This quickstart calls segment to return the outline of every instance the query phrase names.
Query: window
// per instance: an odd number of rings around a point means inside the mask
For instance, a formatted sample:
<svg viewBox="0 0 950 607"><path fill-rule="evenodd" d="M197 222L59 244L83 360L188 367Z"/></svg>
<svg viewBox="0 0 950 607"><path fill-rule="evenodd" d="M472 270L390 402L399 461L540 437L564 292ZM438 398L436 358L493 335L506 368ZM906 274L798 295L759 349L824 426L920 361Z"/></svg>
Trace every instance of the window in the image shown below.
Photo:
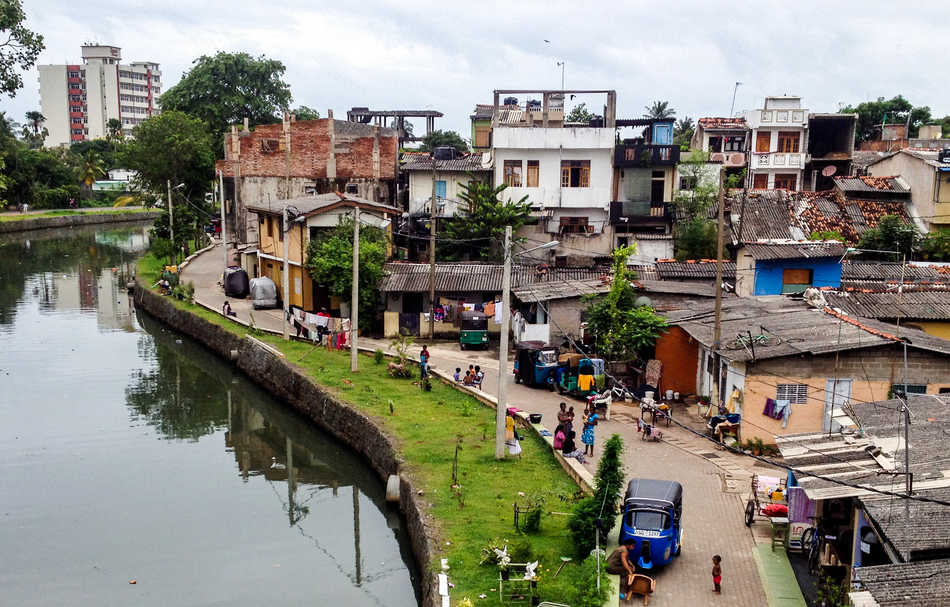
<svg viewBox="0 0 950 607"><path fill-rule="evenodd" d="M739 152L744 151L744 147L745 137L744 136L730 136L725 138L723 150L727 152Z"/></svg>
<svg viewBox="0 0 950 607"><path fill-rule="evenodd" d="M768 174L764 173L754 174L753 181L753 189L768 189Z"/></svg>
<svg viewBox="0 0 950 607"><path fill-rule="evenodd" d="M618 237L617 240L617 248L622 248L628 246L629 246L630 237L624 236L622 237Z"/></svg>
<svg viewBox="0 0 950 607"><path fill-rule="evenodd" d="M807 404L808 394L808 384L777 384L776 400L787 400L792 404Z"/></svg>
<svg viewBox="0 0 950 607"><path fill-rule="evenodd" d="M722 151L723 138L719 136L709 137L709 152L713 153L717 153Z"/></svg>
<svg viewBox="0 0 950 607"><path fill-rule="evenodd" d="M522 160L504 160L504 183L510 187L522 187Z"/></svg>
<svg viewBox="0 0 950 607"><path fill-rule="evenodd" d="M526 187L539 187L539 160L527 160Z"/></svg>
<svg viewBox="0 0 950 607"><path fill-rule="evenodd" d="M800 134L799 132L778 132L778 152L783 153L799 153Z"/></svg>
<svg viewBox="0 0 950 607"><path fill-rule="evenodd" d="M570 160L561 162L561 187L589 187L590 171L590 160L573 161Z"/></svg>
<svg viewBox="0 0 950 607"><path fill-rule="evenodd" d="M767 153L770 151L771 139L771 132L767 131L759 131L756 136L756 144L755 151L758 153Z"/></svg>
<svg viewBox="0 0 950 607"><path fill-rule="evenodd" d="M809 269L796 269L788 268L783 270L783 280L782 293L798 293L803 291L807 288L812 286L813 276L813 270Z"/></svg>
<svg viewBox="0 0 950 607"><path fill-rule="evenodd" d="M797 182L797 174L775 174L774 189L796 190Z"/></svg>
<svg viewBox="0 0 950 607"><path fill-rule="evenodd" d="M910 394L926 394L926 384L906 384L900 383L898 384L891 384L890 393L896 398L905 398Z"/></svg>
<svg viewBox="0 0 950 607"><path fill-rule="evenodd" d="M565 234L584 234L589 231L588 218L586 217L560 217L560 233Z"/></svg>
<svg viewBox="0 0 950 607"><path fill-rule="evenodd" d="M490 147L490 137L491 127L487 125L478 125L480 126L475 126L474 131L475 138L474 147L481 148L485 148Z"/></svg>

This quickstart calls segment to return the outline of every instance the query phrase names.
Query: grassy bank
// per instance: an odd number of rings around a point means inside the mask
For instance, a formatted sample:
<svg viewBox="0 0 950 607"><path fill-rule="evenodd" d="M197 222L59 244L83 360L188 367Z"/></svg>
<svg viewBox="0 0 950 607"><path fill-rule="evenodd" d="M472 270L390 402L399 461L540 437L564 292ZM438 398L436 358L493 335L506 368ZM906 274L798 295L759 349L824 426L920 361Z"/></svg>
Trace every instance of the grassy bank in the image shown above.
<svg viewBox="0 0 950 607"><path fill-rule="evenodd" d="M540 560L542 569L539 586L542 599L567 603L583 585L580 567L571 563L556 577L552 577L563 556L574 554L567 532L567 517L550 512L568 512L578 488L556 461L548 446L532 433L525 437L521 459L494 460L494 411L468 395L440 382L433 382L432 392L423 392L413 380L390 378L385 363L378 364L370 356L360 358L360 373L349 373L349 352L330 351L301 342L287 342L269 334L256 336L281 351L289 361L304 370L313 380L374 419L395 438L416 488L420 489L439 530L439 557L449 559L453 604L470 597L474 604L497 604L498 568L479 565L482 548L494 539L520 546L526 553L512 560ZM513 528L513 503L541 496L544 501L540 532L519 535ZM202 307L175 300L175 304L242 336L250 330ZM155 284L162 263L149 254L139 261L138 274L141 284ZM438 568L438 561L428 566Z"/></svg>
<svg viewBox="0 0 950 607"><path fill-rule="evenodd" d="M133 209L125 208L104 208L87 211L79 211L67 209L63 210L53 210L41 213L33 213L6 215L0 215L0 222L20 221L24 220L63 216L86 215L114 215L131 214L147 212L153 209L137 208Z"/></svg>

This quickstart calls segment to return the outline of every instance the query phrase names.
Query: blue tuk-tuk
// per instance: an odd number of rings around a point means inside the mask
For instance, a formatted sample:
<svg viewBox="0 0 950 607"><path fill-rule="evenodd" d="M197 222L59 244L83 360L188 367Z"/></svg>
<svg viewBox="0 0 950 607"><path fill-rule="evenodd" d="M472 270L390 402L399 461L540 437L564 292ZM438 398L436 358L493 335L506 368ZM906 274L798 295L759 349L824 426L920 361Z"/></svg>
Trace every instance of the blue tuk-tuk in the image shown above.
<svg viewBox="0 0 950 607"><path fill-rule="evenodd" d="M680 483L673 481L646 479L634 479L629 482L624 500L622 521L619 541L621 546L626 538L633 538L636 544L631 558L639 569L648 570L671 563L681 552L683 536L682 527L682 498L683 490Z"/></svg>
<svg viewBox="0 0 950 607"><path fill-rule="evenodd" d="M558 351L556 347L544 345L542 342L529 341L517 343L514 365L515 383L523 383L531 387L546 387L553 391L555 387L555 372L558 366Z"/></svg>

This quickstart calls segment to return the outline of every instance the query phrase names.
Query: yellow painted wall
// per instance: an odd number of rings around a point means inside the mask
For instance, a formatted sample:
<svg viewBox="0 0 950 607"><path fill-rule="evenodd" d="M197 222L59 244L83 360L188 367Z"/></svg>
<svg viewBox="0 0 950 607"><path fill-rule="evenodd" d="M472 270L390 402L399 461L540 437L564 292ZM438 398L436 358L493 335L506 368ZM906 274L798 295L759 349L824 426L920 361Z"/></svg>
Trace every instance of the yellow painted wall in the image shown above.
<svg viewBox="0 0 950 607"><path fill-rule="evenodd" d="M289 304L301 307L305 310L313 311L312 291L313 293L312 281L305 269L298 266L290 265L289 270L288 281L291 297L287 300ZM282 277L283 261L264 258L257 258L261 276L265 276L274 281L280 298L284 300Z"/></svg>
<svg viewBox="0 0 950 607"><path fill-rule="evenodd" d="M258 247L261 252L278 257L283 258L283 242L280 227L281 219L276 216L261 214L261 227L259 233L259 243ZM288 259L292 262L302 263L306 239L304 237L304 226L295 222L289 233L289 244Z"/></svg>
<svg viewBox="0 0 950 607"><path fill-rule="evenodd" d="M918 327L927 333L941 338L950 340L950 322L942 321L917 321L913 321L914 326Z"/></svg>

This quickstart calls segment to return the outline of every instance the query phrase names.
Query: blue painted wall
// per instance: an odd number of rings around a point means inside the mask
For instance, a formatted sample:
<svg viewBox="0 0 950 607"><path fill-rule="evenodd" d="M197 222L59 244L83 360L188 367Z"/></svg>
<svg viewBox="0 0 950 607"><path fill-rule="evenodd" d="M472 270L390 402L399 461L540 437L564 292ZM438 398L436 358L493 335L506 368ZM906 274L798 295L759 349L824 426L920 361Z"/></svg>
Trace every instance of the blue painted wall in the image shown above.
<svg viewBox="0 0 950 607"><path fill-rule="evenodd" d="M841 281L841 265L838 257L832 258L802 259L758 260L755 264L755 280L754 295L773 295L782 293L783 269L812 269L812 287L840 287Z"/></svg>

